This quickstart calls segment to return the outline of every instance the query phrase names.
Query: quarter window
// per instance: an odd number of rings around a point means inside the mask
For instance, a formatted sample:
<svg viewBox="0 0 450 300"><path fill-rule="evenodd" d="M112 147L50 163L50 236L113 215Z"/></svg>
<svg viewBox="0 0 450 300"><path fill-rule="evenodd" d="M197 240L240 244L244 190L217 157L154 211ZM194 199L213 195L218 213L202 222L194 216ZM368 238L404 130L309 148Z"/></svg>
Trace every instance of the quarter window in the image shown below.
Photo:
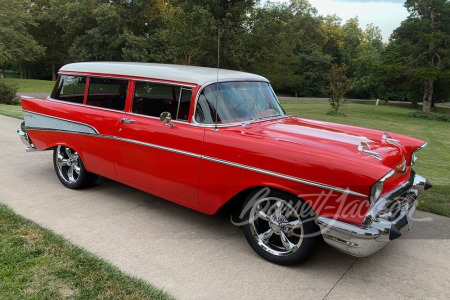
<svg viewBox="0 0 450 300"><path fill-rule="evenodd" d="M50 98L76 103L83 103L84 96L86 85L86 77L82 76L78 76L60 75L53 91Z"/></svg>
<svg viewBox="0 0 450 300"><path fill-rule="evenodd" d="M132 112L148 116L159 117L162 112L169 112L174 120L178 120L187 121L188 119L192 93L191 89L176 86L147 82L137 82L135 86L135 90L132 107Z"/></svg>
<svg viewBox="0 0 450 300"><path fill-rule="evenodd" d="M112 109L117 110L124 110L127 92L128 81L124 80L107 78L101 78L91 77L89 83L89 91L87 96L86 105L94 106Z"/></svg>

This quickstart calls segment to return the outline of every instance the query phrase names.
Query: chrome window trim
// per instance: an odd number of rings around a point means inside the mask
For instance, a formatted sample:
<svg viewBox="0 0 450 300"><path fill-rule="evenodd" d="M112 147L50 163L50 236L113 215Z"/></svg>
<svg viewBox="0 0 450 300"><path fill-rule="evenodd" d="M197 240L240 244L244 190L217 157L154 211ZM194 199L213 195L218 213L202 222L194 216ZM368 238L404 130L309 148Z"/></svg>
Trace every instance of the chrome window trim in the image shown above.
<svg viewBox="0 0 450 300"><path fill-rule="evenodd" d="M153 120L157 120L157 121L161 122L160 118L158 117L146 115L131 112L127 112L124 114L135 116L142 117ZM172 121L173 123L177 123L189 125L190 123L189 124L187 120L174 120L174 118Z"/></svg>
<svg viewBox="0 0 450 300"><path fill-rule="evenodd" d="M47 100L50 101L67 104L84 107L97 109L106 111L122 113L125 113L125 110L119 110L113 109L97 106L90 105L86 104L73 102L56 99L49 97L48 96Z"/></svg>
<svg viewBox="0 0 450 300"><path fill-rule="evenodd" d="M58 72L58 75L75 76L83 76L99 78L116 79L127 80L137 82L148 82L179 86L184 87L188 87L193 89L197 86L193 84L186 84L173 82L169 82L165 80L159 80L155 78L156 79L143 78L131 76L125 76L121 77L112 75L113 76L105 75L100 75L98 74L92 75L89 73L78 73L74 74L72 73Z"/></svg>

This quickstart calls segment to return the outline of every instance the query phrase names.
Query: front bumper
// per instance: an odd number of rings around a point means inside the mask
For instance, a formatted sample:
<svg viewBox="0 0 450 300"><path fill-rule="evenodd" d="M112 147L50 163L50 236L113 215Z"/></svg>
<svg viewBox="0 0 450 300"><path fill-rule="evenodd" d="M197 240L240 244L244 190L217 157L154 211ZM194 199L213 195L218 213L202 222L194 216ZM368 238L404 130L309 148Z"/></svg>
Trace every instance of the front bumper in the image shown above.
<svg viewBox="0 0 450 300"><path fill-rule="evenodd" d="M17 130L17 134L18 134L21 140L26 147L26 151L29 152L36 151L39 149L36 149L36 148L31 141L31 140L27 132L26 133L24 122L22 122L21 126L22 127Z"/></svg>
<svg viewBox="0 0 450 300"><path fill-rule="evenodd" d="M411 229L414 219L416 204L416 199L419 193L431 187L431 184L423 177L411 170L411 174L407 182L406 182L377 202L375 206L371 209L360 226L325 217L318 217L317 221L325 242L339 250L351 255L359 257L367 256L376 252L385 246L388 242L401 236L401 232Z"/></svg>

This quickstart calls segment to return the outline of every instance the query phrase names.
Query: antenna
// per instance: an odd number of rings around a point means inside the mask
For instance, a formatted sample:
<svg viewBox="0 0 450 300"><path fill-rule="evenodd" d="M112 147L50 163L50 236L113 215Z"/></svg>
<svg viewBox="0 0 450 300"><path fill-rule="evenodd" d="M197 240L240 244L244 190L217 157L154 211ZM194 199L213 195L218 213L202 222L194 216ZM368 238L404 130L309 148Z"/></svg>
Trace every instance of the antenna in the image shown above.
<svg viewBox="0 0 450 300"><path fill-rule="evenodd" d="M218 41L217 60L217 69L216 88L216 94L215 113L215 126L213 130L216 131L218 131L217 123L218 121L218 108L219 90L219 77L220 59L220 27L219 25L218 34Z"/></svg>

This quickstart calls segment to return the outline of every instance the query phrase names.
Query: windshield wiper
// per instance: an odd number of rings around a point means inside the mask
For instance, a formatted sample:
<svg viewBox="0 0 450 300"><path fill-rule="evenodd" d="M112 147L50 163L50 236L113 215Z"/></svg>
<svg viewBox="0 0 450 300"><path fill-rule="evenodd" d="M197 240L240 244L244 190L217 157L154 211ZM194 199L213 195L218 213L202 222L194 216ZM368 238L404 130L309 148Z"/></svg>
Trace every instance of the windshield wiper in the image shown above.
<svg viewBox="0 0 450 300"><path fill-rule="evenodd" d="M255 122L260 120L267 119L275 117L282 116L281 114L273 114L271 115L270 115L258 118L253 119L253 118L248 121L243 122L242 125L245 128L249 127L247 126Z"/></svg>

